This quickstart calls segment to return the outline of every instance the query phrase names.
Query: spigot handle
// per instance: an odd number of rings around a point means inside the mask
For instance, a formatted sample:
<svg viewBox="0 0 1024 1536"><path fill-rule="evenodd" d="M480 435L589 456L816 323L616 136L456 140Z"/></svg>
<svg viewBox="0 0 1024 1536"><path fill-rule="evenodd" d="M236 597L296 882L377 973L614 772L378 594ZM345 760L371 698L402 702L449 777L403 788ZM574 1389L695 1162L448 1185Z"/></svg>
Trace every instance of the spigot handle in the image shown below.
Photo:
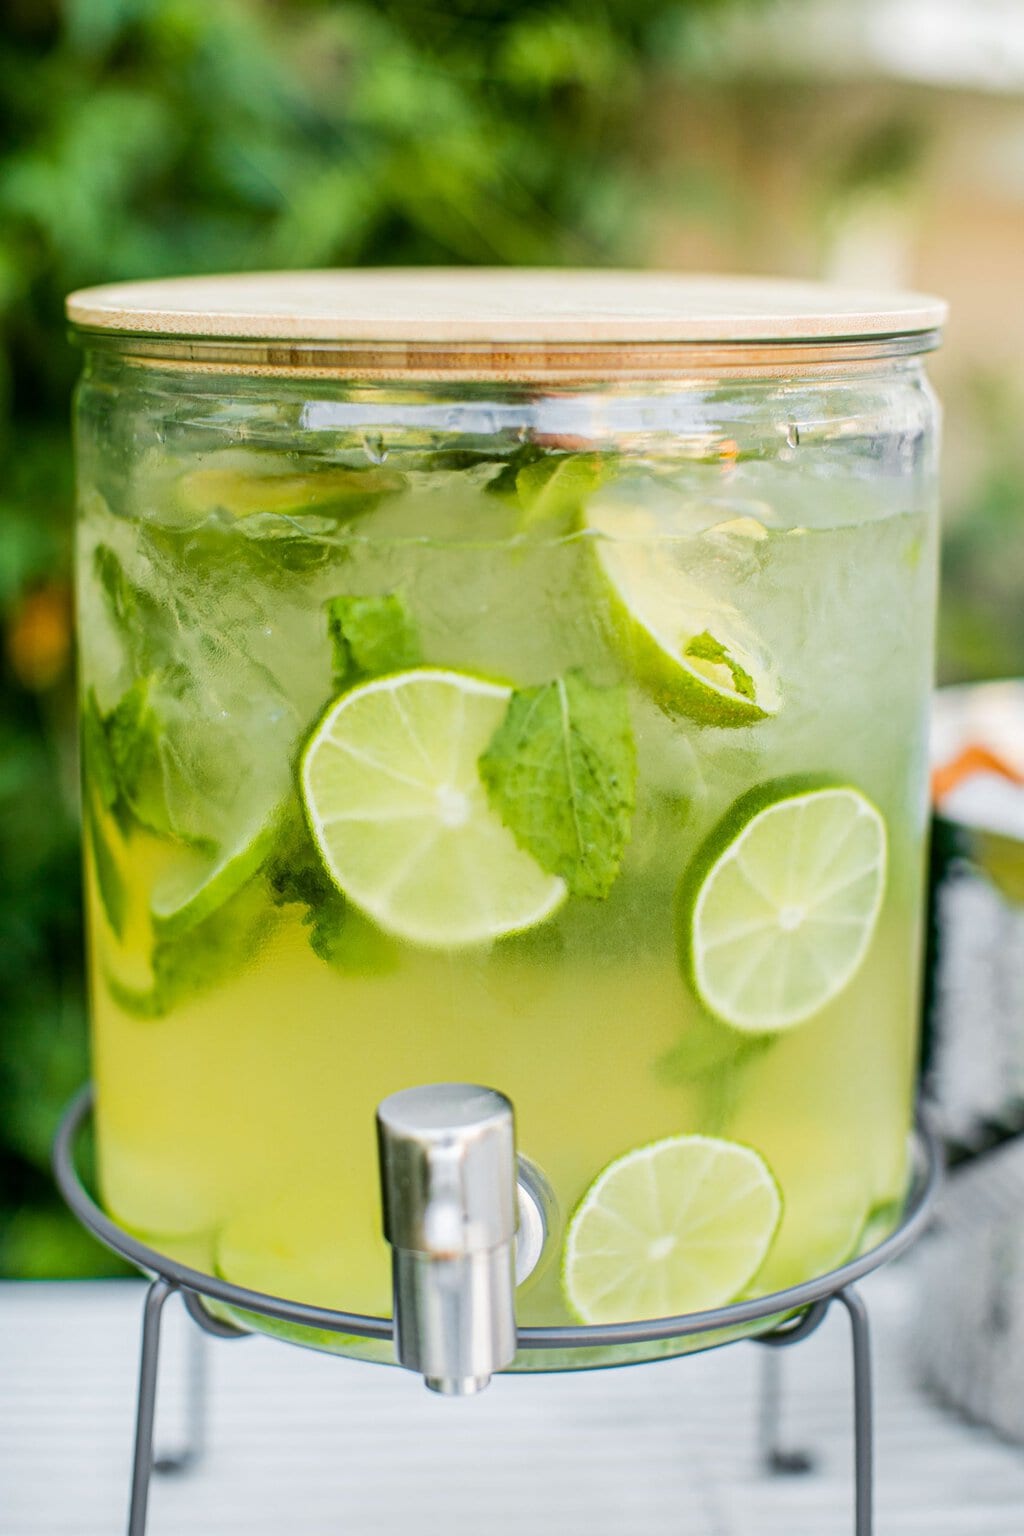
<svg viewBox="0 0 1024 1536"><path fill-rule="evenodd" d="M430 1387L447 1395L465 1395L485 1387L493 1372L509 1364L515 1355L514 1264L518 1209L514 1118L511 1102L497 1091L468 1084L433 1084L403 1090L385 1099L376 1111L385 1235L392 1247L395 1342L399 1363L422 1374Z"/></svg>

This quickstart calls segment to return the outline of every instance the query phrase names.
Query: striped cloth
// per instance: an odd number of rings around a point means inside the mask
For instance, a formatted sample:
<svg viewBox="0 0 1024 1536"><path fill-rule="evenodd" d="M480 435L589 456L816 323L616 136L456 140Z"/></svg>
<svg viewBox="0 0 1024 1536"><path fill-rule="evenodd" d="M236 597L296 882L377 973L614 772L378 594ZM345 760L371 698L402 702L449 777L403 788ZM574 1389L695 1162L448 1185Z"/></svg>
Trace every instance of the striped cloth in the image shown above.
<svg viewBox="0 0 1024 1536"><path fill-rule="evenodd" d="M768 1353L746 1343L700 1357L616 1372L499 1380L476 1401L433 1399L405 1373L333 1359L266 1341L203 1343L211 1377L209 1453L194 1473L154 1480L150 1536L498 1536L791 1536L852 1536L849 1360L846 1315L837 1307L816 1336L781 1356L787 1387L782 1429L784 1444L813 1452L815 1468L803 1477L768 1479L759 1466L756 1442L758 1372ZM0 1536L112 1536L123 1529L142 1288L135 1282L0 1286ZM867 1282L878 1369L878 1536L1020 1536L1024 1528L1024 1456L945 1412L915 1387L906 1346L915 1293L912 1272L901 1268ZM158 1448L173 1449L181 1440L186 1321L174 1302L167 1309Z"/></svg>
<svg viewBox="0 0 1024 1536"><path fill-rule="evenodd" d="M1020 1137L957 1170L949 1178L943 1193L939 1223L918 1255L923 1303L918 1314L917 1351L922 1379L944 1400L1024 1446L1024 1137ZM1024 1533L1024 1509L1019 1528Z"/></svg>

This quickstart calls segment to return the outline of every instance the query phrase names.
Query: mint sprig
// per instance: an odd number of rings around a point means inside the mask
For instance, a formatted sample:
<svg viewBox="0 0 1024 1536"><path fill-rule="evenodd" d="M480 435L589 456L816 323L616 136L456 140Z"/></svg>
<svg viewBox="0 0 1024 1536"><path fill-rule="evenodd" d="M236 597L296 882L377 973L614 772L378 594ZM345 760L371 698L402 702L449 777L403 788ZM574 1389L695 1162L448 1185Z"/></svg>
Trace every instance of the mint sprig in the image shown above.
<svg viewBox="0 0 1024 1536"><path fill-rule="evenodd" d="M563 455L549 455L521 467L516 478L516 489L521 510L520 528L527 530L540 526L568 531L576 524L585 503L604 478L607 462L594 452Z"/></svg>
<svg viewBox="0 0 1024 1536"><path fill-rule="evenodd" d="M486 486L488 493L499 496L518 509L520 531L530 531L543 527L545 531L569 532L577 523L585 502L608 475L610 463L609 457L591 453L546 452L535 443L527 443L515 452Z"/></svg>
<svg viewBox="0 0 1024 1536"><path fill-rule="evenodd" d="M121 698L104 722L109 757L120 798L140 824L162 835L172 833L166 799L163 765L160 750L160 724L150 701L152 678L146 677L137 680Z"/></svg>
<svg viewBox="0 0 1024 1536"><path fill-rule="evenodd" d="M239 975L257 958L268 939L278 916L268 908L261 883L251 880L186 933L156 940L149 958L151 977L148 985L138 986L126 983L110 968L104 979L115 1003L125 1011L140 1019L163 1018L179 1004Z"/></svg>
<svg viewBox="0 0 1024 1536"><path fill-rule="evenodd" d="M416 629L404 600L399 593L378 596L344 595L333 597L326 604L328 630L332 646L335 685L339 692L367 679L416 666L422 661L422 653Z"/></svg>
<svg viewBox="0 0 1024 1536"><path fill-rule="evenodd" d="M635 799L636 759L625 688L598 688L576 670L548 683L514 692L503 720L480 760L480 773L492 805L520 844L544 869L563 878L573 894L605 898L615 880L630 833Z"/></svg>
<svg viewBox="0 0 1024 1536"><path fill-rule="evenodd" d="M107 714L102 713L93 690L88 691L82 707L82 750L88 781L104 810L111 812L124 832L133 822L156 834L199 847L208 846L200 840L184 837L175 825L168 806L164 764L161 750L162 726L149 698L157 680L155 674L137 679Z"/></svg>
<svg viewBox="0 0 1024 1536"><path fill-rule="evenodd" d="M655 1062L655 1075L662 1084L671 1087L691 1087L699 1093L696 1128L706 1134L724 1134L728 1129L749 1069L777 1043L778 1034L745 1037L711 1019L701 1018L688 1027L681 1040Z"/></svg>
<svg viewBox="0 0 1024 1536"><path fill-rule="evenodd" d="M128 907L127 894L118 864L106 837L97 805L98 793L85 788L82 804L84 829L91 854L98 893L112 931L118 939L123 936Z"/></svg>
<svg viewBox="0 0 1024 1536"><path fill-rule="evenodd" d="M311 949L325 963L347 974L381 973L395 969L399 957L394 943L353 907L331 881L302 817L285 818L277 850L264 869L269 897L275 907L299 906Z"/></svg>
<svg viewBox="0 0 1024 1536"><path fill-rule="evenodd" d="M170 623L167 609L148 592L129 578L120 558L109 545L100 544L93 550L93 574L101 590L111 618L131 660L134 670L141 674L148 672L156 665L169 659L174 648L173 627Z"/></svg>

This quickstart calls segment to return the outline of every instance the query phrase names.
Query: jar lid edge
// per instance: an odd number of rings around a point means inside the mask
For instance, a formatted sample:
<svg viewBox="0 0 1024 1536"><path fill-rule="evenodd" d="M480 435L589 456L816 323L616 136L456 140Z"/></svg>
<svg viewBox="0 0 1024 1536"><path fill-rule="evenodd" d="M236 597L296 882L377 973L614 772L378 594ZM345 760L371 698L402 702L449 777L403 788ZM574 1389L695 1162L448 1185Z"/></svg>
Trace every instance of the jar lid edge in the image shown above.
<svg viewBox="0 0 1024 1536"><path fill-rule="evenodd" d="M855 288L780 278L705 275L660 271L511 268L365 268L291 272L219 274L109 284L75 291L65 301L69 321L82 330L182 338L296 342L319 341L482 346L621 345L839 340L918 334L941 327L947 316L946 302L928 294Z"/></svg>

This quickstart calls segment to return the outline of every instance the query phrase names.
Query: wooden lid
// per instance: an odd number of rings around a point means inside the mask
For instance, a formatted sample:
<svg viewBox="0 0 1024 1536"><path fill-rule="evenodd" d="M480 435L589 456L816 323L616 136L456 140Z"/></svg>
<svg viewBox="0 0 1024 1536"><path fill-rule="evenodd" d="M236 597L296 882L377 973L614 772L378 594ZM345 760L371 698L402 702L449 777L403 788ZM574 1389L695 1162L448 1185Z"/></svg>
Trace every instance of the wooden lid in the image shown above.
<svg viewBox="0 0 1024 1536"><path fill-rule="evenodd" d="M107 285L76 291L67 300L67 316L78 327L113 332L194 339L227 338L300 342L517 345L527 343L579 346L642 343L787 341L913 335L942 326L948 308L942 300L917 293L868 291L778 279L684 275L672 273L592 270L394 268L300 272L228 274Z"/></svg>

